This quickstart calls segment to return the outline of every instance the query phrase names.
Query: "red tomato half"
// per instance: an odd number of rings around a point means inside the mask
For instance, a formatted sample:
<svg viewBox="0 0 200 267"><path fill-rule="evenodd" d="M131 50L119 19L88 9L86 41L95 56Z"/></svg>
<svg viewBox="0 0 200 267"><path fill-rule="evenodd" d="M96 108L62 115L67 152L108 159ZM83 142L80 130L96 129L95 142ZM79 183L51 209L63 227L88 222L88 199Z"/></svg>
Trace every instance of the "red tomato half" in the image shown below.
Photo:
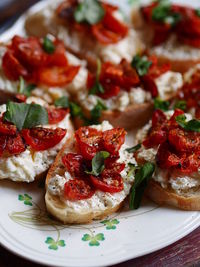
<svg viewBox="0 0 200 267"><path fill-rule="evenodd" d="M48 116L49 124L56 124L63 120L68 113L69 113L69 109L57 108L50 108L46 111L48 111Z"/></svg>
<svg viewBox="0 0 200 267"><path fill-rule="evenodd" d="M62 161L65 166L71 175L75 177L80 177L84 175L84 159L82 155L74 153L68 153L62 157Z"/></svg>
<svg viewBox="0 0 200 267"><path fill-rule="evenodd" d="M95 188L104 192L115 193L119 192L123 190L123 182L120 174L114 173L113 173L111 169L111 171L101 175L101 177L90 176L90 179Z"/></svg>
<svg viewBox="0 0 200 267"><path fill-rule="evenodd" d="M108 130L103 132L103 143L104 149L113 155L117 155L119 154L119 150L124 143L125 141L126 131L122 128L113 128L115 129Z"/></svg>
<svg viewBox="0 0 200 267"><path fill-rule="evenodd" d="M95 191L94 190L87 181L79 179L72 179L74 180L69 180L69 181L65 183L64 190L64 195L67 200L74 201L86 199L91 198Z"/></svg>
<svg viewBox="0 0 200 267"><path fill-rule="evenodd" d="M99 131L95 129L88 127L81 127L75 132L75 136L77 143L77 147L78 149L81 153L85 160L92 160L96 153L100 151L101 147L102 133Z"/></svg>
<svg viewBox="0 0 200 267"><path fill-rule="evenodd" d="M59 128L53 129L49 129L38 127L37 128L29 129L25 129L21 131L21 133L26 142L26 144L30 146L33 150L37 151L41 151L46 150L55 146L59 143L60 143L66 134L66 130L64 129Z"/></svg>
<svg viewBox="0 0 200 267"><path fill-rule="evenodd" d="M97 40L104 45L113 44L119 42L121 38L118 34L106 29L100 22L99 24L93 25L92 28L92 33Z"/></svg>
<svg viewBox="0 0 200 267"><path fill-rule="evenodd" d="M19 133L18 135L13 137L14 136L8 136L7 138L7 142L5 151L12 155L15 155L20 154L26 150L26 147L23 141L21 136L20 135Z"/></svg>
<svg viewBox="0 0 200 267"><path fill-rule="evenodd" d="M6 135L15 135L17 133L17 129L15 125L5 122L3 122L3 118L0 118L0 134L3 135L1 134Z"/></svg>

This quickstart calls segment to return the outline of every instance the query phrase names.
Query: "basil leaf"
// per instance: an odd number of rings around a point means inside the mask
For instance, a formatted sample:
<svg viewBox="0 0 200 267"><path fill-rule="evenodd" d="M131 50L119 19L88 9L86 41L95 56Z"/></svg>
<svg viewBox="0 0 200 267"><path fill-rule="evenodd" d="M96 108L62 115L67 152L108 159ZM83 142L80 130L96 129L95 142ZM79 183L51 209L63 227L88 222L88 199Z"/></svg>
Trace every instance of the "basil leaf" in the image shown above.
<svg viewBox="0 0 200 267"><path fill-rule="evenodd" d="M140 205L142 198L142 197L147 186L149 181L151 178L153 174L155 169L155 165L149 162L147 162L138 170L135 176L135 180L134 184L131 189L130 196L130 200L129 205L130 209L137 209Z"/></svg>
<svg viewBox="0 0 200 267"><path fill-rule="evenodd" d="M43 49L46 53L50 54L54 53L55 49L55 46L51 40L46 36L45 38L44 36L43 43Z"/></svg>
<svg viewBox="0 0 200 267"><path fill-rule="evenodd" d="M98 99L96 106L92 109L90 113L91 117L91 119L89 121L90 126L92 124L97 124L99 123L99 119L101 116L103 110L107 110L107 107L99 100Z"/></svg>
<svg viewBox="0 0 200 267"><path fill-rule="evenodd" d="M147 74L149 69L152 64L152 62L148 60L149 59L145 56L142 56L142 57L138 55L135 55L131 63L131 66L136 69L138 73L141 76L145 76L143 75Z"/></svg>
<svg viewBox="0 0 200 267"><path fill-rule="evenodd" d="M141 148L141 144L137 144L137 145L130 148L124 149L129 153L133 153L140 149Z"/></svg>
<svg viewBox="0 0 200 267"><path fill-rule="evenodd" d="M196 11L196 15L200 17L200 8L199 8L194 11Z"/></svg>
<svg viewBox="0 0 200 267"><path fill-rule="evenodd" d="M140 168L134 164L130 163L128 163L129 169L127 176L128 177L129 177L133 176L136 170L136 169Z"/></svg>
<svg viewBox="0 0 200 267"><path fill-rule="evenodd" d="M72 117L79 117L77 116L82 117L83 115L82 110L80 106L77 104L73 102L70 102L69 104L70 110L70 114L71 112Z"/></svg>
<svg viewBox="0 0 200 267"><path fill-rule="evenodd" d="M99 80L100 79L101 69L101 62L98 58L97 61L97 65L96 80L94 86L90 89L89 94L90 95L95 95L99 93L103 93L105 92L104 89Z"/></svg>
<svg viewBox="0 0 200 267"><path fill-rule="evenodd" d="M107 159L110 155L110 153L106 151L101 151L97 153L96 154L92 160L92 171L84 171L88 174L94 175L95 176L99 176L104 169L105 167L104 163L105 159Z"/></svg>
<svg viewBox="0 0 200 267"><path fill-rule="evenodd" d="M48 114L45 108L37 104L16 103L12 102L8 102L6 106L6 111L4 115L4 119L16 125L16 126L18 130L22 130L24 128L28 129L40 125L48 124Z"/></svg>
<svg viewBox="0 0 200 267"><path fill-rule="evenodd" d="M79 4L76 9L74 13L74 18L78 23L85 22L90 23L88 24L92 25L96 24L101 21L105 14L105 12L100 2L96 0L85 0Z"/></svg>
<svg viewBox="0 0 200 267"><path fill-rule="evenodd" d="M70 104L69 105L69 100L67 96L62 96L64 97L61 97L55 100L54 105L57 107L68 108Z"/></svg>
<svg viewBox="0 0 200 267"><path fill-rule="evenodd" d="M175 118L177 123L184 129L188 131L200 132L200 120L193 119L189 121L186 121L186 117L183 113L183 115L180 115Z"/></svg>
<svg viewBox="0 0 200 267"><path fill-rule="evenodd" d="M178 13L172 11L171 8L171 4L169 0L161 0L163 1L159 1L159 3L152 11L152 18L153 20L169 24L173 26L176 25L177 22L180 21L181 17L182 16Z"/></svg>
<svg viewBox="0 0 200 267"><path fill-rule="evenodd" d="M169 101L165 101L158 98L155 98L154 101L154 108L156 109L160 109L164 111L167 111L169 109L170 103Z"/></svg>
<svg viewBox="0 0 200 267"><path fill-rule="evenodd" d="M177 102L176 102L174 106L174 109L180 109L184 111L186 110L187 105L186 101L182 100L181 100Z"/></svg>

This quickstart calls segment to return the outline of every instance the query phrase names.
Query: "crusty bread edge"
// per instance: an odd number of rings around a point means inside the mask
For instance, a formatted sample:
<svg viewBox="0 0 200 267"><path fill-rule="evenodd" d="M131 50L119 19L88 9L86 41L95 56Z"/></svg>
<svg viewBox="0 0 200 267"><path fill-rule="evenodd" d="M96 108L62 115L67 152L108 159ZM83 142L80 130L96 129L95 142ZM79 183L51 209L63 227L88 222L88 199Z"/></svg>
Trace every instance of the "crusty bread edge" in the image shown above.
<svg viewBox="0 0 200 267"><path fill-rule="evenodd" d="M162 188L161 185L153 180L151 180L146 190L146 195L153 201L159 205L169 205L183 210L194 211L199 211L200 209L200 193L199 195L187 197L179 195L167 189Z"/></svg>

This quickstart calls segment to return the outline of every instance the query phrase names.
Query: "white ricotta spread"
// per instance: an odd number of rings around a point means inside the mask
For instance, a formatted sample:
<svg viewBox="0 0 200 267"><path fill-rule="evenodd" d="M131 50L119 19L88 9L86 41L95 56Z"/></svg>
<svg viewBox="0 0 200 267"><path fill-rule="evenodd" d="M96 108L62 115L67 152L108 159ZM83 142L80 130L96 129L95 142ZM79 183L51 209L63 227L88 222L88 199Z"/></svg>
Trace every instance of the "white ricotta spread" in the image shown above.
<svg viewBox="0 0 200 267"><path fill-rule="evenodd" d="M177 41L177 39L175 35L172 35L166 42L161 44L161 45L153 47L151 50L151 53L156 55L159 56L164 56L172 60L195 60L199 58L200 56L200 49L185 45Z"/></svg>
<svg viewBox="0 0 200 267"><path fill-rule="evenodd" d="M56 175L50 181L47 189L51 194L59 196L62 201L66 204L66 209L75 211L76 212L88 212L92 210L95 211L102 211L108 208L113 208L123 201L129 193L131 186L134 181L134 176L128 177L129 168L128 163L137 164L132 154L131 154L124 150L128 147L124 144L121 148L119 154L120 157L118 161L126 163L125 169L121 173L124 185L124 190L118 193L111 194L100 191L96 191L92 197L88 199L77 201L71 201L64 199L63 193L64 189L64 185L66 181L74 178L66 171L64 176ZM114 128L106 120L100 125L90 126L98 130L105 131Z"/></svg>
<svg viewBox="0 0 200 267"><path fill-rule="evenodd" d="M33 182L38 174L39 175L48 170L48 169L53 162L58 152L62 147L68 137L68 132L64 138L63 138L61 142L54 147L44 151L38 151L40 152L32 151L29 147L22 153L18 155L14 155L9 157L0 157L0 179L9 179L13 181L22 182ZM63 120L56 124L43 126L50 128L55 128L60 127L65 129L69 128L69 114L67 114ZM43 100L35 98L36 97L32 97L27 100L27 104L33 102L39 104L44 104ZM0 108L0 112L1 114L6 111L6 105L2 105Z"/></svg>

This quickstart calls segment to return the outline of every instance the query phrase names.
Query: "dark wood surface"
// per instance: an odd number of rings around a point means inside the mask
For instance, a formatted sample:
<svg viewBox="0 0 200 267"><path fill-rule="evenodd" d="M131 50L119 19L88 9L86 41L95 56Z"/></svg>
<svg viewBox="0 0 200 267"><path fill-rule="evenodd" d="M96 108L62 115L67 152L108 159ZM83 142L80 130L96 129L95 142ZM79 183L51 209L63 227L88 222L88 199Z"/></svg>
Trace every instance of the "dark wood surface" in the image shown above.
<svg viewBox="0 0 200 267"><path fill-rule="evenodd" d="M163 249L145 256L126 262L114 266L117 267L125 267L134 266L138 267L149 266L147 267L162 266L176 267L183 266L200 266L200 227L186 237L175 243L174 244ZM0 0L0 24L0 33L10 26L23 11L29 6L34 3L38 2L40 0ZM40 265L35 264L16 256L0 246L0 267L34 267L40 267Z"/></svg>

